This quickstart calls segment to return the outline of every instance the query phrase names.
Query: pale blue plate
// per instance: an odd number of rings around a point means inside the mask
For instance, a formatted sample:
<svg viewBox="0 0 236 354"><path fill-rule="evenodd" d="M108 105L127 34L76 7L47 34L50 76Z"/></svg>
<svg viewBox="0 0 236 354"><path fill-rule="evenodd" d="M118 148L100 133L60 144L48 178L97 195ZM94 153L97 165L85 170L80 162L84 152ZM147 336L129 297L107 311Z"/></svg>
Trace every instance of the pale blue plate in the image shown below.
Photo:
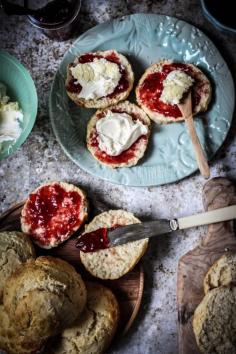
<svg viewBox="0 0 236 354"><path fill-rule="evenodd" d="M208 111L195 120L199 138L209 159L213 156L225 139L231 123L234 106L234 87L232 77L224 60L214 45L200 30L189 24L172 17L150 14L136 14L98 25L80 36L65 55L54 79L50 97L50 115L53 129L58 141L67 155L78 165L89 173L112 182L132 186L144 186L159 185L177 181L196 171L197 167L191 142L186 131L184 123L165 125L152 124L152 134L146 154L136 167L129 168L111 169L100 164L95 160L86 148L85 138L87 121L95 110L78 108L67 96L64 85L66 74L66 66L73 61L75 56L88 51L115 49L128 57L134 70L136 82L149 65L164 58L193 63L201 68L207 75L211 81L213 89L213 98ZM134 101L133 93L129 100Z"/></svg>

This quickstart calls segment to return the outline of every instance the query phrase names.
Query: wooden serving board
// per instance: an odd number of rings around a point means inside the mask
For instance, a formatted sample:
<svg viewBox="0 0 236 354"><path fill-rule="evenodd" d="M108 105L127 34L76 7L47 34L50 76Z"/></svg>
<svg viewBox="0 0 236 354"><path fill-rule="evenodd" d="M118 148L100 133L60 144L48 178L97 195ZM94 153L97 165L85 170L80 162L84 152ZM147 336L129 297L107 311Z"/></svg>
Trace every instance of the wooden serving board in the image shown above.
<svg viewBox="0 0 236 354"><path fill-rule="evenodd" d="M192 320L195 309L201 301L204 295L203 286L203 279L209 268L213 263L225 253L231 251L236 251L236 239L234 231L234 225L233 221L228 221L209 225L207 234L203 238L199 246L186 254L179 260L178 268L177 289L178 322L179 340L179 354L199 354L192 327ZM236 203L236 193L235 186L228 180L224 178L214 178L206 183L203 189L203 202L205 210L211 210L231 205Z"/></svg>
<svg viewBox="0 0 236 354"><path fill-rule="evenodd" d="M144 274L142 266L139 264L131 271L120 279L114 280L104 281L93 277L85 270L80 261L79 252L75 247L75 244L78 234L77 234L55 249L45 250L35 247L37 255L48 255L61 258L71 263L82 276L84 280L94 281L103 284L111 289L114 293L119 303L120 311L120 322L118 332L119 336L124 334L128 331L137 315L140 307L143 293L144 283ZM21 212L24 202L20 202L12 207L0 216L0 231L14 231L21 230L20 223L20 218ZM90 200L90 218L100 213L109 209L105 204L99 201Z"/></svg>

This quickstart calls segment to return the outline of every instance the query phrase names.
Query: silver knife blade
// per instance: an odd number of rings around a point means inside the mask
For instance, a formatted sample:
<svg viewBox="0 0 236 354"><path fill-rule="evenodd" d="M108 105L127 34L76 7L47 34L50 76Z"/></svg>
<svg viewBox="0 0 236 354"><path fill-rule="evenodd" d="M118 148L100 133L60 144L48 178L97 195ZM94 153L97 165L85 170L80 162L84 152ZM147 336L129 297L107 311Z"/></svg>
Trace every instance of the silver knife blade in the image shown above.
<svg viewBox="0 0 236 354"><path fill-rule="evenodd" d="M111 247L121 245L126 243L135 241L151 237L168 233L178 229L178 223L176 219L169 220L165 219L158 219L160 220L134 224L119 227L111 231L108 230L108 235L109 243Z"/></svg>

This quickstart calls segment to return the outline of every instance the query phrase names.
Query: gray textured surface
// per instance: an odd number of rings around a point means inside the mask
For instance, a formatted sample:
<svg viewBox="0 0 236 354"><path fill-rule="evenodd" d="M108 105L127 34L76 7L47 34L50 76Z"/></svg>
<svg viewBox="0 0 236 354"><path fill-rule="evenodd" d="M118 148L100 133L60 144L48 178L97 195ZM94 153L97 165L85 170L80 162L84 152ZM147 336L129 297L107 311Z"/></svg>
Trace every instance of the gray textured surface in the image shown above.
<svg viewBox="0 0 236 354"><path fill-rule="evenodd" d="M180 216L202 210L201 191L205 180L197 173L189 178L174 184L160 187L144 188L133 188L114 185L90 176L81 170L66 157L57 143L50 128L47 106L49 92L53 77L63 55L71 44L72 40L60 43L51 41L32 28L25 19L16 17L8 18L1 14L0 21L0 39L1 47L17 57L30 71L35 82L39 98L39 109L36 123L32 132L23 146L12 156L0 164L0 211L4 211L14 203L25 198L29 192L40 184L49 180L64 180L83 186L90 194L100 198L115 207L123 208L133 212L138 216L150 218ZM176 279L176 270L179 257L195 246L204 235L205 229L200 228L186 232L181 232L171 237L163 237L152 243L143 260L146 278L143 304L137 320L129 334L109 353L116 354L173 354L178 352L177 347ZM150 12L176 16L198 26L216 43L234 73L236 68L236 47L235 38L220 33L207 23L202 14L199 0L192 0L129 1L128 9L125 1L96 1L88 0L83 2L81 13L81 32L98 23L133 12ZM236 130L233 126L224 145L211 164L211 176L227 176L236 179L236 141L235 134Z"/></svg>

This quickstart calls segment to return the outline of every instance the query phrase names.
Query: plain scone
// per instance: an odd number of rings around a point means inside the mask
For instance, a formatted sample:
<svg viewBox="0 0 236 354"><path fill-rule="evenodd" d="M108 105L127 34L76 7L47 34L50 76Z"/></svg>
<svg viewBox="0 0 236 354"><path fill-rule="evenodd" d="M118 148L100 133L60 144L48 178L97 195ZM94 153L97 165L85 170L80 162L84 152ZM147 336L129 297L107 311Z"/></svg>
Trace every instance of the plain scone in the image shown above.
<svg viewBox="0 0 236 354"><path fill-rule="evenodd" d="M8 231L0 232L0 304L2 299L4 285L6 280L21 264L25 262L31 258L35 258L35 252L34 247L29 237L21 232L13 231L12 232Z"/></svg>
<svg viewBox="0 0 236 354"><path fill-rule="evenodd" d="M227 253L218 259L211 267L208 271L204 279L204 290L205 294L211 290L215 288L217 288L221 286L225 286L236 283L236 254Z"/></svg>
<svg viewBox="0 0 236 354"><path fill-rule="evenodd" d="M94 283L87 282L86 284L88 299L84 310L81 316L76 320L72 326L64 330L55 340L50 346L49 350L46 350L46 354L102 354L109 345L115 333L119 318L119 307L116 299L112 292L104 286Z"/></svg>
<svg viewBox="0 0 236 354"><path fill-rule="evenodd" d="M148 117L145 112L136 105L129 102L130 101L126 101L110 107L104 110L98 110L91 118L88 123L87 130L87 145L88 149L91 153L95 159L96 159L101 163L107 166L112 168L125 167L130 167L136 165L143 156L145 152L147 147L150 134L151 123ZM94 147L91 143L91 136L93 136L96 131L96 124L99 118L99 115L106 112L108 110L112 110L112 109L130 114L135 114L139 119L148 129L148 133L145 140L140 140L135 150L135 156L130 159L126 162L115 162L109 163L103 160L97 156L96 152L98 148Z"/></svg>
<svg viewBox="0 0 236 354"><path fill-rule="evenodd" d="M127 90L118 94L114 97L103 97L96 99L86 99L78 97L78 93L73 93L67 90L66 91L71 100L75 102L79 106L90 108L105 108L111 105L117 104L119 102L125 100L128 96L133 87L134 80L134 76L132 68L126 57L120 53L113 49L112 50L102 51L97 51L90 54L98 55L104 57L114 54L118 57L121 65L125 68L127 75L127 79L129 83ZM67 70L66 87L73 78L68 65ZM76 57L74 63L78 63L79 57Z"/></svg>
<svg viewBox="0 0 236 354"><path fill-rule="evenodd" d="M4 290L3 299L4 307L10 319L18 331L23 335L24 333L33 338L46 339L51 336L55 335L68 326L72 324L82 311L86 302L86 288L80 276L73 267L63 260L51 257L43 257L43 256L23 264L11 277L7 279Z"/></svg>
<svg viewBox="0 0 236 354"><path fill-rule="evenodd" d="M95 277L103 279L118 279L133 269L133 268L144 254L148 245L148 239L144 239L144 240L132 242L123 245L88 253L80 252L80 258L85 268ZM110 211L102 213L94 218L85 228L85 232L91 232L104 227L108 228L117 225L126 225L140 223L140 220L135 217L132 213L122 210L110 210Z"/></svg>
<svg viewBox="0 0 236 354"><path fill-rule="evenodd" d="M38 353L43 346L44 340L40 338L34 338L28 335L26 330L23 335L14 327L12 321L10 321L8 316L2 305L0 305L0 354L2 349L8 354L34 354Z"/></svg>
<svg viewBox="0 0 236 354"><path fill-rule="evenodd" d="M182 121L185 119L181 116L176 118L171 116L166 116L158 112L156 112L147 107L142 101L140 97L139 91L140 87L145 80L148 75L157 72L161 72L163 65L174 63L170 60L163 60L154 64L148 68L146 70L139 81L135 91L136 93L136 98L139 105L148 115L151 119L157 123L161 124L165 124L175 122ZM184 63L191 67L194 73L194 77L201 82L201 89L205 92L201 96L200 100L193 112L193 115L197 114L197 113L206 111L209 103L211 99L212 91L210 82L203 72L199 68L194 65L189 63Z"/></svg>
<svg viewBox="0 0 236 354"><path fill-rule="evenodd" d="M208 292L203 299L195 311L193 321L193 328L196 340L200 351L205 354L232 354L236 353L236 287L219 287Z"/></svg>

